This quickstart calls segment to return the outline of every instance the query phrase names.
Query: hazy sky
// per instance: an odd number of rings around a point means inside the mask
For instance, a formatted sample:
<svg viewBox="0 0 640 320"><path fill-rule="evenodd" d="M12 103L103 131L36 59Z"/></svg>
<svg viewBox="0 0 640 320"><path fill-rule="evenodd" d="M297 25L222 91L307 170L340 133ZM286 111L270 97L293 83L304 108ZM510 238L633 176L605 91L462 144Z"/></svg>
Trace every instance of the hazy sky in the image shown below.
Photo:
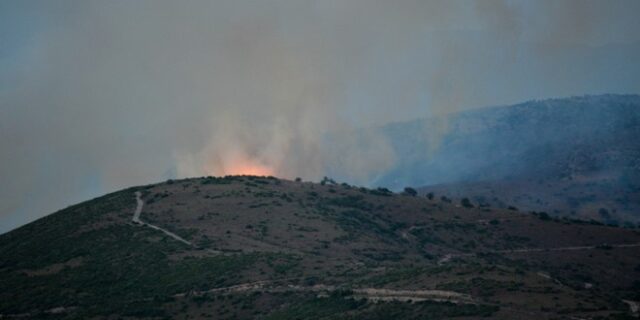
<svg viewBox="0 0 640 320"><path fill-rule="evenodd" d="M393 165L396 158L386 141L372 132L354 138L350 130L390 122L439 115L481 106L514 103L529 99L587 94L640 92L640 1L539 0L505 1L400 1L353 0L291 1L166 1L156 0L0 1L0 225L0 233L71 204L124 187L155 182L168 178L250 172L319 179L328 166L341 168L352 182L363 184ZM322 147L328 132L338 137L330 153ZM443 128L433 128L435 138Z"/></svg>

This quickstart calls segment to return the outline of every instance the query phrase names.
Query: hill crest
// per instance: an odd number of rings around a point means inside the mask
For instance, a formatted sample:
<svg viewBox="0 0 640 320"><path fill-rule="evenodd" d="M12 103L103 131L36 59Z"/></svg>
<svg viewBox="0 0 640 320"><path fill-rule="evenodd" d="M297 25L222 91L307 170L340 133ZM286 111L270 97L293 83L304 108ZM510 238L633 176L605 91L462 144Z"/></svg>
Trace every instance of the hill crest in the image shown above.
<svg viewBox="0 0 640 320"><path fill-rule="evenodd" d="M7 316L105 317L114 315L145 318L169 317L176 318L214 316L220 318L250 318L257 314L269 320L322 315L331 318L388 316L395 313L407 318L430 316L441 317L490 315L496 318L552 318L561 313L579 316L602 314L628 314L628 307L622 300L636 301L640 276L639 231L493 208L451 202L448 198L429 198L393 193L385 189L368 189L325 181L321 184L282 180L271 177L234 176L221 178L210 177L179 180L127 189L76 205L0 236L0 253L4 258L0 264L0 314Z"/></svg>

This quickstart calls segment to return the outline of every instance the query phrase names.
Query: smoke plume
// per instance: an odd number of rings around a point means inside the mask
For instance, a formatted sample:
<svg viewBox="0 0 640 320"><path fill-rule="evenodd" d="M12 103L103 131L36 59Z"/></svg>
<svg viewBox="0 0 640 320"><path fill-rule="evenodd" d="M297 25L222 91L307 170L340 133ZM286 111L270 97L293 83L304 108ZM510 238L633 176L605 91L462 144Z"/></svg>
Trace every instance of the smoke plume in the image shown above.
<svg viewBox="0 0 640 320"><path fill-rule="evenodd" d="M348 182L366 184L393 167L397 159L390 143L372 128L386 123L433 116L443 116L473 107L516 102L533 98L607 92L639 92L638 51L640 20L634 16L640 9L638 1L477 1L379 1L362 0L296 1L288 0L256 1L81 1L9 1L0 4L0 135L0 231L4 231L67 205L115 189L177 177L250 173L317 179L329 174ZM448 130L445 122L422 131L434 143Z"/></svg>

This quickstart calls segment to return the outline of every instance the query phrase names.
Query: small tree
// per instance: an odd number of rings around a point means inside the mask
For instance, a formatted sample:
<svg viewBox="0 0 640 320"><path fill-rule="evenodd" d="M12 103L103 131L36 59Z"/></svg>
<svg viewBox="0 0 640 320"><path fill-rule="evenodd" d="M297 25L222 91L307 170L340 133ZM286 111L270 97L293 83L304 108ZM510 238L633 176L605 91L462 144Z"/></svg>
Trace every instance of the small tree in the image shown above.
<svg viewBox="0 0 640 320"><path fill-rule="evenodd" d="M334 185L337 184L334 180L330 178L325 176L321 181L321 185L330 184Z"/></svg>
<svg viewBox="0 0 640 320"><path fill-rule="evenodd" d="M461 205L464 207L469 208L473 208L474 206L468 198L463 198L461 201Z"/></svg>
<svg viewBox="0 0 640 320"><path fill-rule="evenodd" d="M605 220L609 220L611 217L609 211L605 208L600 208L598 211L599 215Z"/></svg>
<svg viewBox="0 0 640 320"><path fill-rule="evenodd" d="M547 212L539 212L538 215L541 220L551 220L551 218Z"/></svg>
<svg viewBox="0 0 640 320"><path fill-rule="evenodd" d="M417 191L413 188L409 187L405 187L407 188L404 188L404 194L411 196L415 196L417 195Z"/></svg>

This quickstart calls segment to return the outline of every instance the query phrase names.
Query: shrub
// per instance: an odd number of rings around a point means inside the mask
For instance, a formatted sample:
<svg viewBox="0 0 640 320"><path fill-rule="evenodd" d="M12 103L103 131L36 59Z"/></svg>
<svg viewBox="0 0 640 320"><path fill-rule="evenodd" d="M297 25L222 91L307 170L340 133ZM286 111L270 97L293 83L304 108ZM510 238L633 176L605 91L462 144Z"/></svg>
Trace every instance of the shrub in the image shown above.
<svg viewBox="0 0 640 320"><path fill-rule="evenodd" d="M370 190L369 193L373 195L380 196L390 196L393 194L389 189L381 187L378 188L374 190Z"/></svg>
<svg viewBox="0 0 640 320"><path fill-rule="evenodd" d="M404 194L411 196L415 196L417 195L417 191L413 188L409 187L405 187L407 188L404 188Z"/></svg>
<svg viewBox="0 0 640 320"><path fill-rule="evenodd" d="M330 178L325 176L322 180L321 183L321 185L330 184L334 185L338 184L334 180Z"/></svg>
<svg viewBox="0 0 640 320"><path fill-rule="evenodd" d="M599 214L603 219L608 220L611 218L611 217L608 210L605 208L600 208L598 211Z"/></svg>
<svg viewBox="0 0 640 320"><path fill-rule="evenodd" d="M464 207L469 208L473 208L474 206L468 198L463 198L461 201L461 205Z"/></svg>

